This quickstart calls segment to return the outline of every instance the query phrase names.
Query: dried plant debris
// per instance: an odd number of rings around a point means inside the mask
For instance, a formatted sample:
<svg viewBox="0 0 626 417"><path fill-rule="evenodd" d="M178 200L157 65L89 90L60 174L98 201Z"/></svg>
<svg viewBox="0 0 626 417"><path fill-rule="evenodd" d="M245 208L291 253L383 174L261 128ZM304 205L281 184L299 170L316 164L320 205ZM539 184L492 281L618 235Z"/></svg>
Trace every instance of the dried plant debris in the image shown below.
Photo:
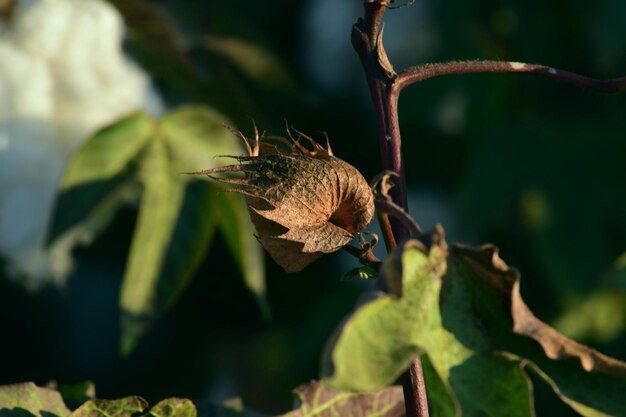
<svg viewBox="0 0 626 417"><path fill-rule="evenodd" d="M244 142L248 152L247 156L229 156L239 163L198 172L195 174L204 174L217 181L233 186L229 191L240 193L245 196L251 218L256 228L258 239L274 260L288 272L300 271L323 254L333 252L348 244L356 233L363 229L371 222L374 211L373 194L367 182L358 170L344 161L334 156L328 142L325 148L311 138L299 132L296 140L287 128L289 139L259 135L255 127L255 136L251 140L236 132ZM300 143L302 137L310 143L312 150Z"/></svg>
<svg viewBox="0 0 626 417"><path fill-rule="evenodd" d="M452 254L457 257L469 268L475 273L489 283L489 286L499 291L509 300L511 316L513 323L513 331L517 334L531 338L540 344L547 357L551 359L563 359L574 358L580 362L580 366L586 371L604 373L626 378L626 363L603 354L594 349L570 339L536 317L523 300L520 293L520 274L516 269L508 267L506 263L499 257L497 247L490 245L484 245L479 249L459 245L455 245L452 250Z"/></svg>

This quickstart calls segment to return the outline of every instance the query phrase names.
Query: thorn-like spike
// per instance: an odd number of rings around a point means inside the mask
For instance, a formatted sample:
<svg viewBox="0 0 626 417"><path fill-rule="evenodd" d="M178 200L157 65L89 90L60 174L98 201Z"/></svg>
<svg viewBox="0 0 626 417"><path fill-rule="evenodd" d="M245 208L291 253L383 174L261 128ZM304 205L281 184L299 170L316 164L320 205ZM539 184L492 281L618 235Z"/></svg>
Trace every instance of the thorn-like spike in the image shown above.
<svg viewBox="0 0 626 417"><path fill-rule="evenodd" d="M307 156L315 158L323 158L332 155L332 150L331 154L312 138L304 133L299 131L292 126L291 125L291 129L298 133L299 137L297 141L293 143L297 145L296 146L301 152ZM305 138L310 142L313 147L313 151L308 150L303 146L298 143L301 138Z"/></svg>
<svg viewBox="0 0 626 417"><path fill-rule="evenodd" d="M333 152L331 148L328 134L324 131L322 132L325 138L326 142L326 152L327 152L329 156L333 156Z"/></svg>
<svg viewBox="0 0 626 417"><path fill-rule="evenodd" d="M292 135L291 132L289 124L285 116L284 115L284 119L286 131L288 135L292 142L295 142L295 140Z"/></svg>
<svg viewBox="0 0 626 417"><path fill-rule="evenodd" d="M298 140L293 140L293 146L296 148L303 154L310 157L314 157L314 154L299 142L300 138L299 136Z"/></svg>
<svg viewBox="0 0 626 417"><path fill-rule="evenodd" d="M216 155L211 159L222 158L227 158L234 159L238 161L244 161L249 160L249 157L245 156L233 155Z"/></svg>
<svg viewBox="0 0 626 417"><path fill-rule="evenodd" d="M295 127L291 126L291 127L299 136L299 140L302 136L303 137L309 141L312 145L315 148L320 146L315 141L315 140L309 136L298 130Z"/></svg>
<svg viewBox="0 0 626 417"><path fill-rule="evenodd" d="M246 148L247 152L249 156L254 156L253 151L249 143L247 138L239 131L228 125L224 124L223 125L223 126L236 136L242 140Z"/></svg>
<svg viewBox="0 0 626 417"><path fill-rule="evenodd" d="M278 136L263 136L264 139L279 142L285 145L291 150L293 143L286 139L286 138ZM271 146L277 149L278 153L285 153L280 151L276 145L273 145L265 143L265 145L270 146Z"/></svg>
<svg viewBox="0 0 626 417"><path fill-rule="evenodd" d="M250 184L250 180L247 178L228 178L218 177L211 175L206 175L211 179L221 183L234 185L246 187L255 188L257 188Z"/></svg>
<svg viewBox="0 0 626 417"><path fill-rule="evenodd" d="M210 176L217 173L228 172L239 172L244 171L245 166L241 165L230 165L226 166L218 167L214 168L205 170L185 173L191 175L205 175Z"/></svg>
<svg viewBox="0 0 626 417"><path fill-rule="evenodd" d="M254 119L251 118L253 126L254 132L254 144L249 155L255 157L259 156L259 147L260 139L258 129L254 120Z"/></svg>
<svg viewBox="0 0 626 417"><path fill-rule="evenodd" d="M378 185L382 183L387 186L387 185L391 184L390 188L394 186L390 179L392 177L400 177L396 172L389 170L384 170L378 174L371 180L369 184L371 189L375 189Z"/></svg>

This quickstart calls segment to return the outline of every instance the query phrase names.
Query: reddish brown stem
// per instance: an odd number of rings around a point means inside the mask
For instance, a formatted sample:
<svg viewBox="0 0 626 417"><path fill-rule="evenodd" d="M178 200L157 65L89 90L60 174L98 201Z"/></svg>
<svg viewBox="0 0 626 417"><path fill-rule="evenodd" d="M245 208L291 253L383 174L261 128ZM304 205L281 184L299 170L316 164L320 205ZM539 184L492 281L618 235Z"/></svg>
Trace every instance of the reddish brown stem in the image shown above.
<svg viewBox="0 0 626 417"><path fill-rule="evenodd" d="M345 251L359 259L363 263L367 264L373 268L378 269L381 263L380 259L375 256L371 250L365 251L361 249L351 245L347 245L343 247Z"/></svg>
<svg viewBox="0 0 626 417"><path fill-rule="evenodd" d="M414 219L409 216L407 212L397 205L392 201L388 201L381 199L375 201L375 204L377 211L385 213L397 219L402 223L404 227L412 233L413 237L419 238L422 237L422 231L418 224L416 223Z"/></svg>
<svg viewBox="0 0 626 417"><path fill-rule="evenodd" d="M406 193L404 169L402 164L400 134L397 110L398 92L392 87L395 75L382 48L382 17L390 0L369 1L365 0L365 15L352 29L352 43L360 58L367 78L378 121L380 151L382 159L383 169L395 172L399 178L389 195L394 203L406 212L408 211ZM407 417L428 417L425 386L419 357L417 357L403 379L403 388L405 395L405 407ZM398 219L390 218L379 210L381 226L388 249L395 247L396 242L400 242L408 237L408 229ZM411 369L416 377L411 377Z"/></svg>
<svg viewBox="0 0 626 417"><path fill-rule="evenodd" d="M394 92L399 93L406 86L429 78L446 75L459 74L492 72L497 73L525 73L542 76L604 93L610 93L626 91L626 77L617 78L608 80L600 80L587 77L574 73L554 68L548 66L516 62L496 61L461 61L455 62L429 64L408 68L397 75L393 88Z"/></svg>
<svg viewBox="0 0 626 417"><path fill-rule="evenodd" d="M394 237L390 222L389 215L381 210L377 210L377 216L378 220L383 236L387 252L389 252L396 248L397 244Z"/></svg>
<svg viewBox="0 0 626 417"><path fill-rule="evenodd" d="M365 16L353 26L352 37L352 43L360 58L365 71L376 112L379 129L379 143L383 169L397 173L399 178L398 183L389 193L396 204L406 210L407 206L404 179L404 172L401 155L400 144L400 134L397 113L397 103L398 95L392 92L393 77L380 63L380 50L378 44L382 31L382 17L389 1L365 1ZM394 239L385 236L385 241L392 241L399 242L405 239L408 235L405 228L397 220L391 219L390 223Z"/></svg>
<svg viewBox="0 0 626 417"><path fill-rule="evenodd" d="M421 361L419 355L411 364L409 369L403 376L405 406L407 416L428 416L429 414L425 388L425 383Z"/></svg>

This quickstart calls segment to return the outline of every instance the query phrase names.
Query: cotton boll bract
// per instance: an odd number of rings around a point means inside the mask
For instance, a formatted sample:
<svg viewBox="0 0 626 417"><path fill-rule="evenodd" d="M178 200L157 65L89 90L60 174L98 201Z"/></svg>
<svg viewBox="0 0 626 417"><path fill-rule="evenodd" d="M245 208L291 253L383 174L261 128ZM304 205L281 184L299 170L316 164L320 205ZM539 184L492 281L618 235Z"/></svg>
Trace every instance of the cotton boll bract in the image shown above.
<svg viewBox="0 0 626 417"><path fill-rule="evenodd" d="M302 134L296 139L270 138L288 146L282 148L263 141L257 134L252 141L240 136L245 141L249 156L231 156L240 163L197 172L220 182L233 185L229 191L240 193L245 197L251 219L256 229L258 239L275 261L288 272L298 272L326 253L337 251L351 241L355 234L369 225L374 215L374 203L373 194L367 182L358 170L346 162L334 156L329 145L325 148ZM309 150L299 143L302 136L311 143L313 150ZM222 173L231 174L236 177L215 176Z"/></svg>

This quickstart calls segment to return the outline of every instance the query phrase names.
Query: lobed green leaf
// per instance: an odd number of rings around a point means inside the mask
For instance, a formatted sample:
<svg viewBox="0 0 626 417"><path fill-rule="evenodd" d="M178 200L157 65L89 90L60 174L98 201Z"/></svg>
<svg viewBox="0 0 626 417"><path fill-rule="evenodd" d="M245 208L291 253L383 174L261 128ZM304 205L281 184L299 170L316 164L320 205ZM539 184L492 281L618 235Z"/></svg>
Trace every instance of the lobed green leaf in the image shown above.
<svg viewBox="0 0 626 417"><path fill-rule="evenodd" d="M84 403L70 414L70 417L132 417L134 413L142 412L148 405L146 401L140 397L134 396L130 396L121 399L111 400L90 400Z"/></svg>
<svg viewBox="0 0 626 417"><path fill-rule="evenodd" d="M149 414L154 417L197 417L197 411L193 402L187 399L179 398L169 398L159 402L150 409Z"/></svg>
<svg viewBox="0 0 626 417"><path fill-rule="evenodd" d="M292 75L284 65L274 56L270 52L247 40L238 38L210 36L205 38L204 45L208 51L218 55L230 63L244 75L256 84L264 88L282 91L292 91L296 89L296 84Z"/></svg>
<svg viewBox="0 0 626 417"><path fill-rule="evenodd" d="M175 302L189 284L195 271L206 253L219 223L249 288L263 301L264 285L263 255L253 236L253 229L241 201L218 195L216 186L187 175L182 172L214 165L214 157L223 153L235 155L242 153L239 141L224 125L227 121L218 113L204 106L187 106L174 111L164 116L159 123L152 140L141 162L141 180L144 185L137 226L134 233L120 298L122 313L122 328L121 351L128 355L153 320Z"/></svg>
<svg viewBox="0 0 626 417"><path fill-rule="evenodd" d="M159 123L159 132L168 144L171 154L172 172L178 174L208 169L215 167L219 161L216 157L227 155L240 155L243 150L241 142L227 127L229 122L224 116L209 107L197 105L178 108L163 116ZM180 175L182 179L193 178Z"/></svg>
<svg viewBox="0 0 626 417"><path fill-rule="evenodd" d="M335 390L326 387L320 381L298 387L295 391L299 399L299 403L296 409L280 417L323 417L346 416L381 417L399 417L404 415L404 398L401 386L393 386L382 389L376 392L356 393Z"/></svg>
<svg viewBox="0 0 626 417"><path fill-rule="evenodd" d="M207 106L184 106L163 116L158 122L143 113L133 114L94 135L73 157L64 178L49 237L49 245L61 272L69 270L71 249L79 243L88 244L109 225L121 206L138 202L139 214L133 236L120 297L122 320L121 351L129 353L154 319L175 302L189 284L194 273L207 251L218 224L250 290L256 295L264 311L268 311L264 297L265 290L263 252L254 238L254 231L242 200L229 196L219 196L217 186L182 173L215 167L215 157L221 155L240 155L243 149L240 142L226 126L228 121L221 115Z"/></svg>
<svg viewBox="0 0 626 417"><path fill-rule="evenodd" d="M402 276L402 297L384 295L359 307L339 331L328 358L333 367L326 369L327 381L338 388L364 390L379 389L393 382L419 352L425 352L432 367L427 375L429 387L434 384L433 375L438 376L446 388L430 398L432 409L439 410L437 415L490 416L534 416L531 384L527 374L528 370L533 371L550 384L560 398L581 414L591 416L620 416L626 412L621 398L626 390L626 363L610 358L567 338L534 317L519 295L519 274L504 263L493 246L474 249L457 246L447 251L441 235L436 235L430 251L425 251L421 245L409 242L386 261L381 270L383 274ZM452 413L452 402L457 410ZM453 397L445 396L447 390Z"/></svg>
<svg viewBox="0 0 626 417"><path fill-rule="evenodd" d="M270 313L266 299L264 251L254 235L254 227L251 222L245 200L240 196L225 192L219 195L217 200L219 207L219 227L231 253L234 258L248 288L256 297L262 312L267 317Z"/></svg>
<svg viewBox="0 0 626 417"><path fill-rule="evenodd" d="M32 382L2 386L0 386L0 417L65 417L70 414L70 410L66 406L61 396L57 391L50 389L38 387Z"/></svg>
<svg viewBox="0 0 626 417"><path fill-rule="evenodd" d="M66 190L90 182L107 180L121 173L137 155L149 142L154 129L154 120L145 113L135 113L98 132L77 151L70 160L61 183L61 189Z"/></svg>
<svg viewBox="0 0 626 417"><path fill-rule="evenodd" d="M120 296L120 305L122 309L122 326L121 349L126 355L132 350L147 324L158 313L157 298L157 288L159 275L165 264L167 251L183 201L184 187L181 181L177 179L170 169L166 146L163 140L156 139L152 142L144 159L141 174L144 185L144 191L140 205L140 209L127 264Z"/></svg>

